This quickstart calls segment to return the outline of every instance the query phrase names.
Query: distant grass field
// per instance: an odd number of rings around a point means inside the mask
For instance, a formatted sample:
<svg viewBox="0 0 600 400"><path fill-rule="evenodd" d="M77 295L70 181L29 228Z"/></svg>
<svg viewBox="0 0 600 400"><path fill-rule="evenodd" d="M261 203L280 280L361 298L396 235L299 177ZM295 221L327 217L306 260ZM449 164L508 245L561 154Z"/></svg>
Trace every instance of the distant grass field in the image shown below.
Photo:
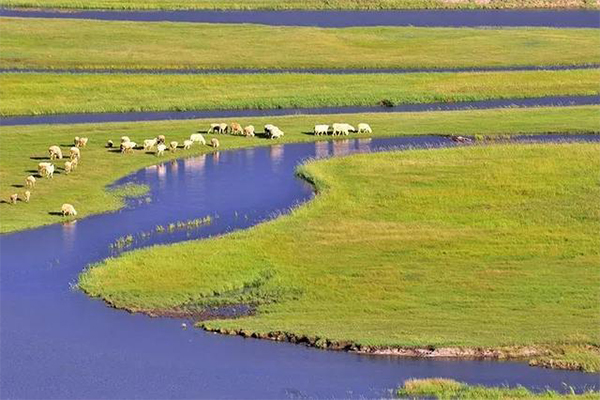
<svg viewBox="0 0 600 400"><path fill-rule="evenodd" d="M241 329L249 333L288 332L308 337L357 343L364 346L479 347L530 346L560 353L562 346L577 347L587 362L576 366L592 371L600 371L600 354L599 347L600 321L598 259L600 255L597 233L600 228L597 178L600 167L600 144L563 144L559 145L503 145L358 155L315 162L301 168L300 173L315 183L320 194L312 202L279 219L219 238L141 249L101 263L80 275L79 287L91 296L100 296L113 305L135 311L191 310L224 303L259 303L256 316L204 322L208 328Z"/></svg>
<svg viewBox="0 0 600 400"><path fill-rule="evenodd" d="M348 28L278 27L244 24L219 24L217 30L214 24L104 21L57 19L0 18L0 68L119 68L148 69L173 68L227 69L238 68L280 69L299 68L435 68L538 65L582 65L600 62L600 37L596 29L508 28L438 28L382 27Z"/></svg>
<svg viewBox="0 0 600 400"><path fill-rule="evenodd" d="M208 147L196 146L188 151L181 150L173 156L169 154L160 159L140 151L128 156L109 152L104 146L108 138L116 142L120 136L127 135L140 144L143 139L155 137L159 134L166 134L168 139L182 141L195 131L208 129L209 120L151 122L0 127L0 199L7 200L12 193L22 194L25 189L14 185L23 185L25 179L47 155L49 145L62 145L64 151L68 151L74 136L88 136L91 142L83 150L82 162L77 171L67 176L58 172L53 180L39 179L29 204L19 203L15 206L4 203L0 204L0 232L4 233L62 221L61 217L48 214L60 208L62 203L69 202L75 205L81 217L120 208L123 204L119 197L105 190L106 186L118 178L143 167L168 159L213 151ZM486 135L536 133L600 133L599 106L582 107L486 110L416 113L270 117L237 119L242 123L260 127L267 123L275 123L287 133L279 142L302 142L326 139L303 133L311 130L315 124L345 121L355 124L362 122L370 122L376 136L436 134ZM274 144L270 140L219 135L222 149Z"/></svg>
<svg viewBox="0 0 600 400"><path fill-rule="evenodd" d="M0 116L19 115L93 112L172 111L219 109L269 109L295 107L347 106L377 106L383 99L395 104L414 103L449 102L513 98L529 98L556 95L596 95L600 93L600 69L586 70L462 73L377 74L355 75L277 74L249 75L164 75L4 73L0 75Z"/></svg>
<svg viewBox="0 0 600 400"><path fill-rule="evenodd" d="M236 10L269 9L281 10L296 9L340 9L363 10L416 9L435 9L439 8L454 9L473 9L484 8L488 9L541 8L598 8L598 3L592 0L491 0L487 1L467 0L330 0L326 1L316 0L189 0L151 0L147 1L135 0L88 0L84 2L71 0L0 0L0 6L11 7L88 9L159 9L163 10L176 9L213 9Z"/></svg>
<svg viewBox="0 0 600 400"><path fill-rule="evenodd" d="M535 393L523 387L512 388L504 387L490 387L475 385L470 385L450 379L436 378L431 378L427 379L413 379L405 381L403 386L397 392L397 397L402 398L454 399L458 400L463 399L467 400L478 399L508 400L523 399L575 399L588 400L598 399L600 393L596 391L590 391L580 394L560 394L554 391L547 390L539 393Z"/></svg>

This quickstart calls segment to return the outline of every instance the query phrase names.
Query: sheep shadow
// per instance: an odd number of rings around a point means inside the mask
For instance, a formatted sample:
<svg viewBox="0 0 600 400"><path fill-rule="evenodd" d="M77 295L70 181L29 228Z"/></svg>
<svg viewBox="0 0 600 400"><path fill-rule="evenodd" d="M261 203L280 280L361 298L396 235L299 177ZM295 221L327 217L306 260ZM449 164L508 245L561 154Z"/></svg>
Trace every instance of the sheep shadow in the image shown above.
<svg viewBox="0 0 600 400"><path fill-rule="evenodd" d="M315 136L313 131L305 131L301 132L302 134L307 135Z"/></svg>
<svg viewBox="0 0 600 400"><path fill-rule="evenodd" d="M153 156L157 154L153 151L146 151L145 154L147 155L151 155Z"/></svg>
<svg viewBox="0 0 600 400"><path fill-rule="evenodd" d="M18 184L15 184L11 185L12 187L19 188L24 188L25 186L26 185Z"/></svg>
<svg viewBox="0 0 600 400"><path fill-rule="evenodd" d="M115 149L112 148L108 150L108 152L113 153L121 153L121 150L117 148Z"/></svg>
<svg viewBox="0 0 600 400"><path fill-rule="evenodd" d="M210 130L197 130L196 133L205 134L210 134L212 133L208 131Z"/></svg>
<svg viewBox="0 0 600 400"><path fill-rule="evenodd" d="M63 216L62 212L51 211L47 213L50 215L55 216Z"/></svg>
<svg viewBox="0 0 600 400"><path fill-rule="evenodd" d="M31 156L30 159L33 160L50 160L50 157L48 156Z"/></svg>

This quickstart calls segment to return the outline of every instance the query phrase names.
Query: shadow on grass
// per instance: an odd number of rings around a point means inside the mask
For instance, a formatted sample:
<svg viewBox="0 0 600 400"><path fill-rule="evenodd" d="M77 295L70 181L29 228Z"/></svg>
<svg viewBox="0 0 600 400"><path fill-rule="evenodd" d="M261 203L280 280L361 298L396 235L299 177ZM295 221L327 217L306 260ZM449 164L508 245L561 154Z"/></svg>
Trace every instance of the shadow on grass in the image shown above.
<svg viewBox="0 0 600 400"><path fill-rule="evenodd" d="M51 211L47 213L50 215L57 216L63 216L62 212Z"/></svg>
<svg viewBox="0 0 600 400"><path fill-rule="evenodd" d="M50 157L48 156L33 156L29 158L32 160L50 160Z"/></svg>
<svg viewBox="0 0 600 400"><path fill-rule="evenodd" d="M24 188L25 186L26 185L18 184L15 184L11 185L12 187L19 188Z"/></svg>

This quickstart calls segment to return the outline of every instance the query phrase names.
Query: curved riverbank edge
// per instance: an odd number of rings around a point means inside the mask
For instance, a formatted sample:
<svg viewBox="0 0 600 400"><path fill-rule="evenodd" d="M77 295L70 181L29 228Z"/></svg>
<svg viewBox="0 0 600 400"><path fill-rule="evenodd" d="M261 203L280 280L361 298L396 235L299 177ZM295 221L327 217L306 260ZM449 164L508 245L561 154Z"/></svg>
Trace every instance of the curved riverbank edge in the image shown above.
<svg viewBox="0 0 600 400"><path fill-rule="evenodd" d="M204 69L198 68L143 68L129 69L105 68L0 68L0 74L7 73L18 73L71 74L99 74L152 75L226 75L230 74L243 75L272 74L300 74L333 75L374 74L405 74L428 73L463 73L486 72L513 72L536 71L556 71L577 70L600 69L600 64L593 63L589 64L567 65L527 65L476 67L439 68L307 68L292 68L288 69L266 68L262 69L254 68L215 69L209 68Z"/></svg>
<svg viewBox="0 0 600 400"><path fill-rule="evenodd" d="M158 21L239 24L244 23L277 26L309 26L330 28L368 26L405 26L428 27L476 27L481 26L504 27L528 27L583 28L600 28L600 12L595 10L423 10L381 11L306 11L302 10L278 11L224 11L202 10L159 11L89 10L32 9L0 8L0 17L85 19L154 22Z"/></svg>
<svg viewBox="0 0 600 400"><path fill-rule="evenodd" d="M480 109L508 108L561 107L600 104L600 95L593 95L589 96L551 96L535 98L486 100L467 102L419 103L403 104L391 107L372 106L328 107L302 108L259 109L242 109L191 111L165 111L94 113L57 114L5 117L0 117L0 126L34 125L43 124L77 124L88 123L180 120L206 118L258 117L273 116L343 114L370 113L391 113Z"/></svg>
<svg viewBox="0 0 600 400"><path fill-rule="evenodd" d="M343 351L374 356L450 359L481 359L501 361L519 361L526 362L531 366L554 369L578 371L589 373L600 373L600 371L590 371L585 369L584 365L575 361L567 361L555 358L563 351L561 344L553 345L544 344L536 345L522 345L490 347L414 346L388 346L366 345L350 340L335 340L324 337L307 335L284 331L259 332L243 329L215 327L208 325L207 321L218 319L235 319L255 315L260 304L256 303L239 303L205 307L191 311L177 308L170 310L153 310L118 306L107 298L99 297L105 304L112 308L133 313L140 313L151 317L184 318L197 321L195 327L211 333L298 344L324 350ZM320 180L298 168L295 175L312 186L315 194L323 194L327 188ZM589 344L577 344L589 352L596 353L600 358L600 346ZM452 138L455 136L439 135ZM311 202L298 205L305 206ZM183 328L188 326L183 322ZM86 295L91 295L83 290Z"/></svg>
<svg viewBox="0 0 600 400"><path fill-rule="evenodd" d="M298 344L325 350L344 351L376 356L392 356L414 358L467 359L484 359L502 361L521 361L526 362L531 366L596 373L598 371L586 371L581 364L553 359L552 357L555 350L550 346L541 345L493 347L436 347L432 346L420 347L409 347L371 346L343 340L339 341L313 336L302 335L281 331L273 331L265 333L254 332L241 329L229 329L209 326L204 323L198 323L197 327L208 332L237 336ZM600 346L584 345L588 351L600 354Z"/></svg>

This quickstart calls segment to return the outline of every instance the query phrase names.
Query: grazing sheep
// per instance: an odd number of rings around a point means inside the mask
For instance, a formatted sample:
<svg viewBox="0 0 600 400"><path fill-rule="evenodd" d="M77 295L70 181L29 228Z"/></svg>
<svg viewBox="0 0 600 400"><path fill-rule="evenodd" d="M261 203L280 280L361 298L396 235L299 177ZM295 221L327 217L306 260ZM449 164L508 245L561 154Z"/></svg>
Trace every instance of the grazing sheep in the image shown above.
<svg viewBox="0 0 600 400"><path fill-rule="evenodd" d="M108 148L112 148L114 146L114 142L112 140L108 140L106 147Z"/></svg>
<svg viewBox="0 0 600 400"><path fill-rule="evenodd" d="M134 148L138 145L136 144L138 143L129 141L130 142L126 142L122 143L120 147L121 153L133 153Z"/></svg>
<svg viewBox="0 0 600 400"><path fill-rule="evenodd" d="M167 148L164 144L159 144L157 145L156 156L160 156L164 155L164 153Z"/></svg>
<svg viewBox="0 0 600 400"><path fill-rule="evenodd" d="M18 194L12 194L10 197L10 203L12 204L16 204L18 199Z"/></svg>
<svg viewBox="0 0 600 400"><path fill-rule="evenodd" d="M88 139L87 137L81 137L76 145L78 147L85 147L87 145Z"/></svg>
<svg viewBox="0 0 600 400"><path fill-rule="evenodd" d="M211 141L211 146L214 148L218 148L220 145L219 140L215 138L212 138Z"/></svg>
<svg viewBox="0 0 600 400"><path fill-rule="evenodd" d="M48 150L50 157L51 160L57 159L55 158L62 159L63 157L62 152L59 146L50 146Z"/></svg>
<svg viewBox="0 0 600 400"><path fill-rule="evenodd" d="M358 126L358 133L367 133L371 134L372 132L372 130L369 124L363 123L359 123Z"/></svg>
<svg viewBox="0 0 600 400"><path fill-rule="evenodd" d="M211 122L210 127L207 132L208 133L220 133L220 123L212 123Z"/></svg>
<svg viewBox="0 0 600 400"><path fill-rule="evenodd" d="M171 152L175 152L175 150L176 150L178 146L178 142L176 141L171 141L169 145L169 149Z"/></svg>
<svg viewBox="0 0 600 400"><path fill-rule="evenodd" d="M266 124L264 127L264 132L268 135L266 136L270 136L271 132L274 128L277 128L274 125L270 124Z"/></svg>
<svg viewBox="0 0 600 400"><path fill-rule="evenodd" d="M47 162L40 162L38 165L38 173L41 177L45 176L47 167L48 167L53 164Z"/></svg>
<svg viewBox="0 0 600 400"><path fill-rule="evenodd" d="M271 139L277 139L283 136L284 136L284 132L282 131L277 127L271 131L271 136L270 134Z"/></svg>
<svg viewBox="0 0 600 400"><path fill-rule="evenodd" d="M31 192L28 190L24 192L24 200L27 204L30 200Z"/></svg>
<svg viewBox="0 0 600 400"><path fill-rule="evenodd" d="M76 216L77 215L77 211L75 209L73 205L66 203L62 205L61 210L63 216L68 216L68 215L72 216Z"/></svg>
<svg viewBox="0 0 600 400"><path fill-rule="evenodd" d="M155 139L148 139L144 140L143 144L144 150L150 150L156 145L158 141L156 137Z"/></svg>
<svg viewBox="0 0 600 400"><path fill-rule="evenodd" d="M31 175L26 178L26 187L30 187L33 188L35 186L36 180L34 176L32 175Z"/></svg>
<svg viewBox="0 0 600 400"><path fill-rule="evenodd" d="M220 123L219 126L219 133L223 134L227 134L227 133L229 129L228 124L224 123Z"/></svg>
<svg viewBox="0 0 600 400"><path fill-rule="evenodd" d="M206 143L205 139L202 134L194 134L190 135L190 140L193 142L198 142L199 144L206 145Z"/></svg>
<svg viewBox="0 0 600 400"><path fill-rule="evenodd" d="M81 157L81 153L79 148L75 147L71 147L70 150L70 158L71 160L75 159L79 159Z"/></svg>
<svg viewBox="0 0 600 400"><path fill-rule="evenodd" d="M166 139L165 135L158 135L156 139L157 139L157 144L164 144L166 143Z"/></svg>
<svg viewBox="0 0 600 400"><path fill-rule="evenodd" d="M78 146L80 138L77 136L76 136L73 141L75 146Z"/></svg>
<svg viewBox="0 0 600 400"><path fill-rule="evenodd" d="M127 136L123 136L119 139L121 139L121 144L128 142L130 142L131 141L129 137Z"/></svg>
<svg viewBox="0 0 600 400"><path fill-rule="evenodd" d="M351 131L356 131L354 127L352 125L345 123L335 123L331 126L333 126L333 135L341 135L341 134L345 135L349 135L350 130Z"/></svg>
<svg viewBox="0 0 600 400"><path fill-rule="evenodd" d="M190 149L194 142L190 140L185 140L183 143L183 148L186 149Z"/></svg>
<svg viewBox="0 0 600 400"><path fill-rule="evenodd" d="M232 123L230 129L230 133L233 135L239 134L243 135L244 132L241 125L238 123L234 123L236 122Z"/></svg>
<svg viewBox="0 0 600 400"><path fill-rule="evenodd" d="M323 125L315 125L314 130L314 135L328 135L329 125L325 125L321 124Z"/></svg>
<svg viewBox="0 0 600 400"><path fill-rule="evenodd" d="M64 169L66 174L69 174L72 170L72 162L68 161L67 160L64 164Z"/></svg>
<svg viewBox="0 0 600 400"><path fill-rule="evenodd" d="M78 161L79 159L77 158L73 158L75 159L71 160L71 170L75 170L78 165Z"/></svg>
<svg viewBox="0 0 600 400"><path fill-rule="evenodd" d="M255 129L253 125L249 125L245 127L244 128L244 135L248 137L254 137L255 135Z"/></svg>

